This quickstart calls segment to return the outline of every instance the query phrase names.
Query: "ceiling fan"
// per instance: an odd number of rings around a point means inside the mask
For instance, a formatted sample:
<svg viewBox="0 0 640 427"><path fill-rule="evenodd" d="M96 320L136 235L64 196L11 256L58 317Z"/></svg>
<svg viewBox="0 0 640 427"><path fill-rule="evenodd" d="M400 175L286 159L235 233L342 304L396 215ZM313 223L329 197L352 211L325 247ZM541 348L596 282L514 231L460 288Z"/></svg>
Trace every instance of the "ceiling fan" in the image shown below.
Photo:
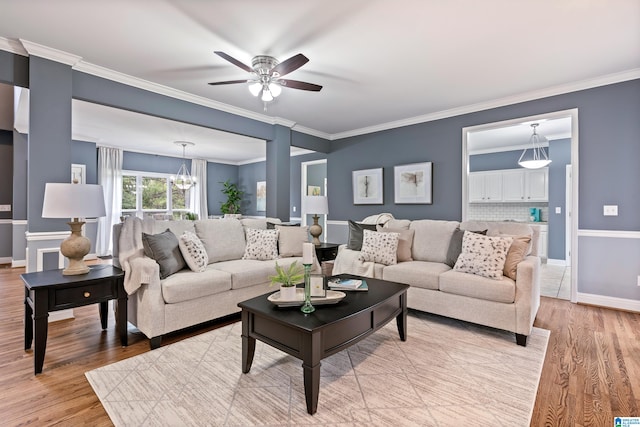
<svg viewBox="0 0 640 427"><path fill-rule="evenodd" d="M309 91L320 91L322 86L310 83L300 81L280 78L302 67L310 60L302 54L298 54L282 62L271 56L263 55L258 55L253 58L251 67L223 52L219 51L215 51L216 54L231 63L251 74L250 79L234 80L208 83L211 85L220 85L244 83L248 83L250 92L256 97L261 94L261 99L265 104L266 110L266 103L271 101L281 93L282 87L286 87Z"/></svg>

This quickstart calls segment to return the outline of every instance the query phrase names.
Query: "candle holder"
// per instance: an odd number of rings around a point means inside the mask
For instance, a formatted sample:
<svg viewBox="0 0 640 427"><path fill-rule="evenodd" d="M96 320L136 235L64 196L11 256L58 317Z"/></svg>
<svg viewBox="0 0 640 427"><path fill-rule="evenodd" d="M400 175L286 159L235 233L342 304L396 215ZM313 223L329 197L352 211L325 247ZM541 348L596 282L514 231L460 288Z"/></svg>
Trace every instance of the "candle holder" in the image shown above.
<svg viewBox="0 0 640 427"><path fill-rule="evenodd" d="M304 303L301 308L302 312L307 314L312 312L316 310L311 303L311 294L310 273L312 264L303 264L304 268L304 296L305 298Z"/></svg>

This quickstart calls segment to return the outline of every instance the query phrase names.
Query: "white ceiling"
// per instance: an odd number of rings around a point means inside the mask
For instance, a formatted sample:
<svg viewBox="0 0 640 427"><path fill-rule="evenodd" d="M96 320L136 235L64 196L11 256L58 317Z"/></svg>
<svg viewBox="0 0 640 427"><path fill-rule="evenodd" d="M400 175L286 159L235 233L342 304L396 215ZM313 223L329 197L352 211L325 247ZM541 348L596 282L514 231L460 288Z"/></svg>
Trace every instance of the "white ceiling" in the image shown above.
<svg viewBox="0 0 640 427"><path fill-rule="evenodd" d="M482 0L393 0L269 0L218 1L187 0L95 1L71 0L0 0L0 37L7 39L0 47L19 46L20 39L81 57L76 69L110 70L205 100L222 103L229 108L266 121L282 119L295 123L294 129L335 139L353 134L482 109L593 86L640 77L640 0ZM323 85L321 93L286 89L264 112L262 103L250 95L245 85L211 86L207 82L247 78L247 73L212 53L220 49L248 65L255 54L270 54L282 60L301 52L311 61L286 77ZM104 135L87 135L104 141Z"/></svg>

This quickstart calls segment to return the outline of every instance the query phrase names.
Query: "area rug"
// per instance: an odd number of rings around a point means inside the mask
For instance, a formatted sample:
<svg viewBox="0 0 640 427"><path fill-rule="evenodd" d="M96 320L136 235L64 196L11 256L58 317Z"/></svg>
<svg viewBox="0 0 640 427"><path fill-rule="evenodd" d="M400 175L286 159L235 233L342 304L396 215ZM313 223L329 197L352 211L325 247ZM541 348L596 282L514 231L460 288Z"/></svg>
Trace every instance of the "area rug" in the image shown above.
<svg viewBox="0 0 640 427"><path fill-rule="evenodd" d="M431 315L412 312L408 317L407 342L400 341L394 321L349 349L322 360L320 393L317 413L312 416L306 412L301 361L258 341L253 364L249 374L241 374L241 324L237 323L85 373L87 378L115 426L293 426L301 425L434 426L457 425L492 426L528 426L532 411L550 332L535 327L526 347L516 346L514 334Z"/></svg>

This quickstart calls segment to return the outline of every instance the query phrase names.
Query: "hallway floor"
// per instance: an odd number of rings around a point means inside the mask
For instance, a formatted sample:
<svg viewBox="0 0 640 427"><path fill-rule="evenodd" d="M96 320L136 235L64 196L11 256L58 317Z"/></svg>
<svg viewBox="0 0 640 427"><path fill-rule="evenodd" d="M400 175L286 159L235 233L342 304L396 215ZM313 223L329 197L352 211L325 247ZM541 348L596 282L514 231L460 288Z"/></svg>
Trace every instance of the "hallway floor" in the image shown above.
<svg viewBox="0 0 640 427"><path fill-rule="evenodd" d="M569 266L550 265L545 263L546 264L542 264L541 285L541 295L551 297L568 300L570 299L571 285L570 271L571 271Z"/></svg>

